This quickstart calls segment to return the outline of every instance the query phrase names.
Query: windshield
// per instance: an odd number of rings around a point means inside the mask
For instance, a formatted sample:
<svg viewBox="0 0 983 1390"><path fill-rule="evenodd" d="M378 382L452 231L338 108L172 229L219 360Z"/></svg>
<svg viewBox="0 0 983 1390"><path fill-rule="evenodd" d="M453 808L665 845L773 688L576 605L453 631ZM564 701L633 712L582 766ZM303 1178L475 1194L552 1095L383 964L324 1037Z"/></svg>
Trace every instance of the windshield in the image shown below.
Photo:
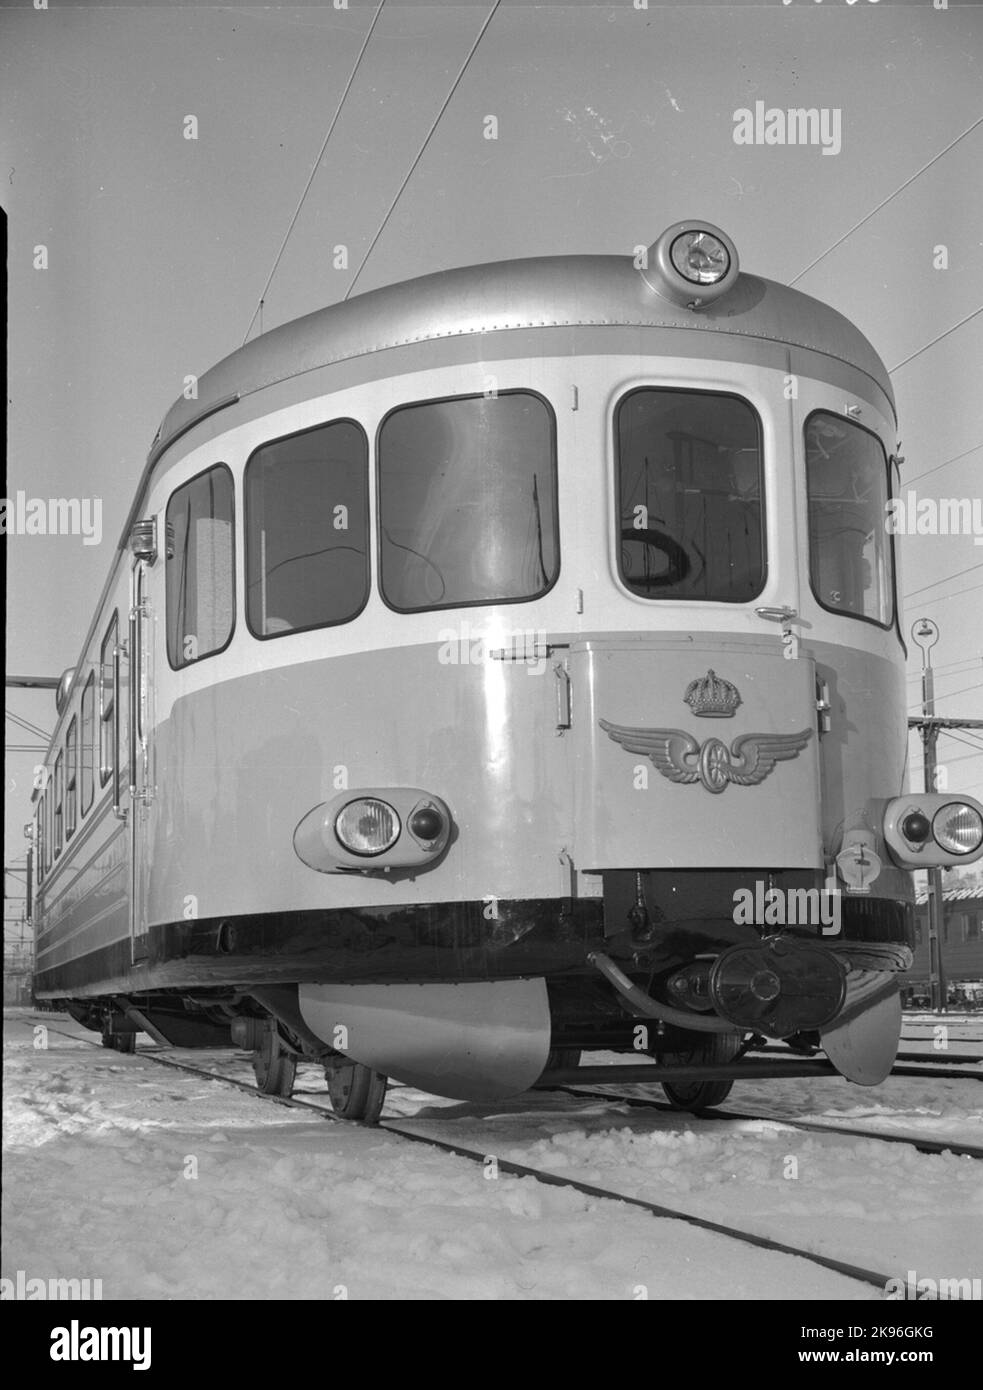
<svg viewBox="0 0 983 1390"><path fill-rule="evenodd" d="M886 523L889 484L887 455L877 436L853 422L825 412L816 412L807 419L805 435L810 544L810 577L814 595L824 608L889 627L894 619L893 551Z"/></svg>
<svg viewBox="0 0 983 1390"><path fill-rule="evenodd" d="M528 392L511 392L489 397L458 398L398 408L385 419L379 437L380 567L382 593L391 607L404 611L526 600L544 594L556 580L559 564L553 412L542 399Z"/></svg>
<svg viewBox="0 0 983 1390"><path fill-rule="evenodd" d="M748 403L733 396L645 387L626 396L618 407L616 425L619 508L618 556L621 579L632 592L649 599L747 601L759 594L764 584L762 449L758 416Z"/></svg>

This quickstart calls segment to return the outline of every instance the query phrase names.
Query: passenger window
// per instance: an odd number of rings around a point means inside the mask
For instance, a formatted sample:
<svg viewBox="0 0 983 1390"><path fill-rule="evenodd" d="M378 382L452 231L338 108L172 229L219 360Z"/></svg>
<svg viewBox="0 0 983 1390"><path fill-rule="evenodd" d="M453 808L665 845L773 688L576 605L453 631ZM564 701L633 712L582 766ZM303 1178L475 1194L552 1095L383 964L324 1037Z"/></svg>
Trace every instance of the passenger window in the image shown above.
<svg viewBox="0 0 983 1390"><path fill-rule="evenodd" d="M100 785L104 786L110 779L115 767L115 750L113 736L114 686L114 652L118 638L118 619L115 612L102 643L100 657Z"/></svg>
<svg viewBox="0 0 983 1390"><path fill-rule="evenodd" d="M180 669L225 649L231 640L234 624L234 483L229 469L222 464L212 467L176 490L169 500L166 513L166 615L168 659L173 669Z"/></svg>
<svg viewBox="0 0 983 1390"><path fill-rule="evenodd" d="M893 543L886 524L889 495L889 464L883 445L875 434L851 421L825 412L815 412L806 422L805 437L810 546L810 580L815 597L823 608L890 628L894 615Z"/></svg>
<svg viewBox="0 0 983 1390"><path fill-rule="evenodd" d="M80 751L80 814L84 817L90 808L94 798L94 772L96 752L95 745L95 673L91 671L82 693L81 710Z"/></svg>
<svg viewBox="0 0 983 1390"><path fill-rule="evenodd" d="M45 821L45 794L41 793L36 809L35 818L36 856L35 862L37 883L40 885L44 878L46 866L45 862L46 844Z"/></svg>
<svg viewBox="0 0 983 1390"><path fill-rule="evenodd" d="M77 718L73 716L66 735L65 765L65 835L66 841L72 837L76 828L78 755Z"/></svg>
<svg viewBox="0 0 983 1390"><path fill-rule="evenodd" d="M53 852L55 858L59 857L63 847L64 821L63 807L64 789L64 754L60 751L56 759L53 778L53 816L54 820L53 831Z"/></svg>
<svg viewBox="0 0 983 1390"><path fill-rule="evenodd" d="M749 403L735 396L658 388L635 389L620 402L615 416L619 509L617 548L620 578L631 592L651 600L747 602L761 592L765 577L763 471L760 421Z"/></svg>
<svg viewBox="0 0 983 1390"><path fill-rule="evenodd" d="M532 600L550 590L559 572L555 424L551 406L533 393L514 391L487 397L464 397L400 407L387 416L379 432L380 579L384 600L399 612Z"/></svg>
<svg viewBox="0 0 983 1390"><path fill-rule="evenodd" d="M348 622L363 609L369 593L368 530L368 444L363 429L351 421L336 421L263 446L250 455L245 471L246 561L246 608L248 628L256 637L267 638Z"/></svg>

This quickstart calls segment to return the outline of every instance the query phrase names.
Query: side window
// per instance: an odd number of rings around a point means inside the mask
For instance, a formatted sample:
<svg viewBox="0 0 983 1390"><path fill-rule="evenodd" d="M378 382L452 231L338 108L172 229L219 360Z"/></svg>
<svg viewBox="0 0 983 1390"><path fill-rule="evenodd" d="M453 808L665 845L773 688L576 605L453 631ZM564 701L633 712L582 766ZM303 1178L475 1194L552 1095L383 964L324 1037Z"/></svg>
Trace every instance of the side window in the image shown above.
<svg viewBox="0 0 983 1390"><path fill-rule="evenodd" d="M66 735L65 758L65 836L67 842L75 832L77 820L78 756L78 728L77 719L73 716Z"/></svg>
<svg viewBox="0 0 983 1390"><path fill-rule="evenodd" d="M166 619L168 659L173 669L180 669L224 649L231 640L234 624L234 486L231 472L223 463L210 468L173 492L166 510Z"/></svg>
<svg viewBox="0 0 983 1390"><path fill-rule="evenodd" d="M888 458L878 437L858 424L827 412L815 412L806 421L805 436L810 545L810 577L813 593L821 606L831 611L890 627L894 617L893 543L886 524L890 487Z"/></svg>
<svg viewBox="0 0 983 1390"><path fill-rule="evenodd" d="M559 569L555 426L552 409L542 398L529 392L513 391L490 397L463 397L399 407L385 418L379 432L380 586L387 605L401 612L526 601L544 595L556 581Z"/></svg>
<svg viewBox="0 0 983 1390"><path fill-rule="evenodd" d="M56 860L62 851L64 838L64 753L60 750L55 762L53 778L53 853Z"/></svg>
<svg viewBox="0 0 983 1390"><path fill-rule="evenodd" d="M38 798L35 814L35 869L37 882L40 886L44 878L45 868L46 835L45 830L45 797L43 793Z"/></svg>
<svg viewBox="0 0 983 1390"><path fill-rule="evenodd" d="M361 427L350 421L336 421L263 446L250 455L245 471L246 567L246 611L249 630L261 639L348 622L364 608L369 592L368 537L368 442Z"/></svg>
<svg viewBox="0 0 983 1390"><path fill-rule="evenodd" d="M90 808L94 798L94 772L96 752L95 743L95 673L91 671L82 693L80 740L80 815L85 816Z"/></svg>
<svg viewBox="0 0 983 1390"><path fill-rule="evenodd" d="M115 612L102 642L100 656L100 787L109 782L114 770L116 753L113 736L114 687L113 671L114 651L118 638L118 617Z"/></svg>
<svg viewBox="0 0 983 1390"><path fill-rule="evenodd" d="M759 417L748 402L731 395L648 387L631 391L618 405L615 422L618 499L617 553L620 579L631 592L649 600L747 602L761 592L765 579L763 455Z"/></svg>

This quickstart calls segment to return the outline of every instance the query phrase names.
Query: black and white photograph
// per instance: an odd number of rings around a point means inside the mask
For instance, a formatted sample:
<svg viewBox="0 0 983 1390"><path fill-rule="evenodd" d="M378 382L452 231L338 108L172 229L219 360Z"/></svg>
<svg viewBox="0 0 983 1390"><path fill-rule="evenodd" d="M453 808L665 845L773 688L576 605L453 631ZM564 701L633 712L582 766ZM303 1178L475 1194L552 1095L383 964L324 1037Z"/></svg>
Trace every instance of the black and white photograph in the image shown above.
<svg viewBox="0 0 983 1390"><path fill-rule="evenodd" d="M286 5L8 0L0 6L0 200L5 222L6 625L2 1269L34 1365L179 1373L189 1336L171 1305L239 1304L228 1350L250 1367L250 1302L662 1302L687 1358L712 1326L742 1359L769 1339L779 1376L810 1362L956 1368L983 1296L983 628L983 5L942 0L334 0ZM198 1369L240 1369L212 1344Z"/></svg>

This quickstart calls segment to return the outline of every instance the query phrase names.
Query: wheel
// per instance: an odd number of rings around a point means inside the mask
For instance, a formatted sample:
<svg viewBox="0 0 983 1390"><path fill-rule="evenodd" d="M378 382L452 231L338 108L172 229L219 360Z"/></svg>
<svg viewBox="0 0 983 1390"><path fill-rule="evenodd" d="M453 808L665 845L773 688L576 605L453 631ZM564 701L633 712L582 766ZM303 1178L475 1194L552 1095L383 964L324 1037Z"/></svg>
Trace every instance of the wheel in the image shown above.
<svg viewBox="0 0 983 1390"><path fill-rule="evenodd" d="M365 1124L377 1124L384 1102L389 1077L364 1065L345 1059L325 1069L329 1095L334 1113L340 1117Z"/></svg>
<svg viewBox="0 0 983 1390"><path fill-rule="evenodd" d="M101 1035L101 1045L105 1048L131 1054L136 1051L136 1033L116 1033L104 1028Z"/></svg>
<svg viewBox="0 0 983 1390"><path fill-rule="evenodd" d="M697 1114L722 1103L730 1093L734 1082L726 1078L688 1081L662 1082L663 1090L673 1108ZM733 1035L710 1035L687 1053L664 1054L662 1060L668 1064L689 1065L707 1065L727 1063L733 1060L739 1050L740 1040Z"/></svg>
<svg viewBox="0 0 983 1390"><path fill-rule="evenodd" d="M273 1023L268 1021L263 1037L262 1046L252 1053L252 1063L258 1089L264 1094L288 1097L292 1092L296 1074L297 1058L286 1050Z"/></svg>
<svg viewBox="0 0 983 1390"><path fill-rule="evenodd" d="M582 1049L573 1047L557 1047L550 1049L546 1063L546 1070L562 1069L567 1070L578 1068L581 1061Z"/></svg>

